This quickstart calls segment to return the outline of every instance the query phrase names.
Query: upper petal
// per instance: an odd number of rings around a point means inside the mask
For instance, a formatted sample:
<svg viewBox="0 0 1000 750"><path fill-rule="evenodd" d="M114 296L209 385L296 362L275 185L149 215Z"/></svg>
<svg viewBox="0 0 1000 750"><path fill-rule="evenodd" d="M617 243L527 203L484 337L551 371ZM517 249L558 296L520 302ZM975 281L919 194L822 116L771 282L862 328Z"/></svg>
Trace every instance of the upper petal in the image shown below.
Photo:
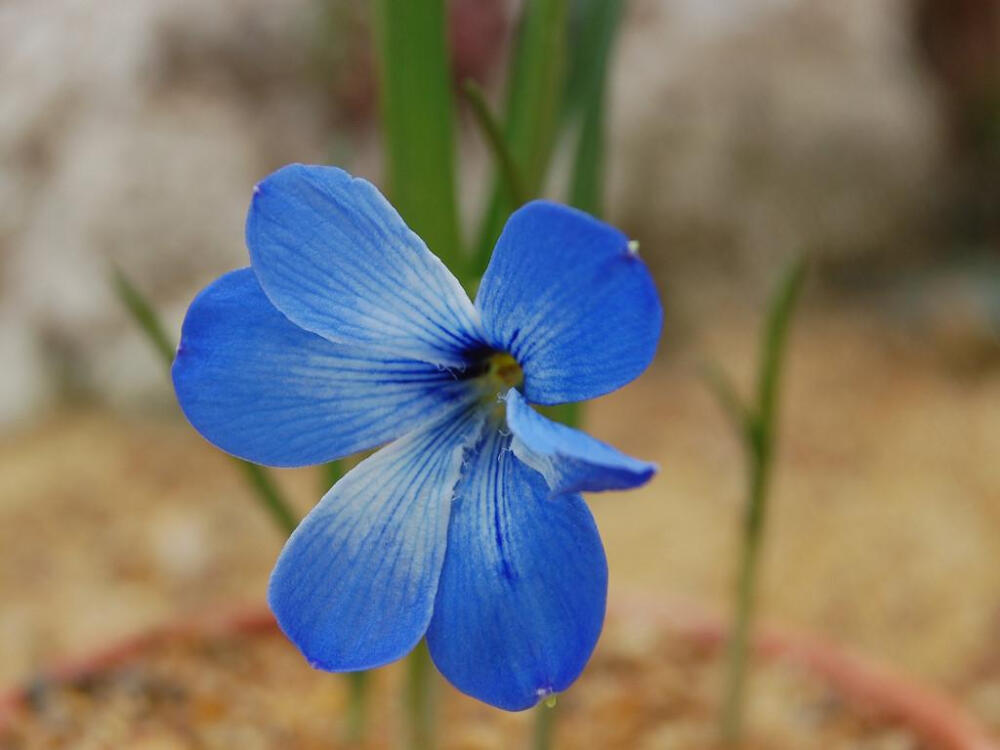
<svg viewBox="0 0 1000 750"><path fill-rule="evenodd" d="M581 400L607 393L634 379L648 366L655 352L662 324L662 310L652 278L637 254L630 249L625 234L575 209L543 201L534 201L514 212L505 226L481 283L476 301L490 345L510 352L524 369L524 392L529 401L547 404Z"/></svg>
<svg viewBox="0 0 1000 750"><path fill-rule="evenodd" d="M257 185L247 220L246 235L253 268L269 298L293 323L336 342L374 346L404 356L442 365L463 367L462 353L481 344L479 317L458 281L403 221L397 212L372 184L334 167L290 165L276 171Z"/></svg>
<svg viewBox="0 0 1000 750"><path fill-rule="evenodd" d="M380 355L369 349L336 344L294 325L269 302L251 269L242 269L222 276L197 295L186 316L172 374L179 403L192 425L207 439L225 451L249 460L283 467L319 463L387 442L428 419L429 413L468 395L468 388L449 373L427 363Z"/></svg>
<svg viewBox="0 0 1000 750"><path fill-rule="evenodd" d="M314 666L334 672L373 668L402 657L415 646L425 632L431 616L446 546L449 513L465 450L479 436L481 417L477 412L468 410L463 414L454 414L401 438L359 464L339 481L324 497L291 536L279 558L269 584L268 601L281 628Z"/></svg>
<svg viewBox="0 0 1000 750"><path fill-rule="evenodd" d="M437 669L458 689L489 704L509 710L527 709L549 694L564 690L579 676L595 646L603 624L607 585L607 564L594 521L581 498L573 494L551 499L541 475L523 464L509 451L510 437L493 426L475 454L457 488L448 535L448 547L433 616L426 638Z"/></svg>
<svg viewBox="0 0 1000 750"><path fill-rule="evenodd" d="M656 465L633 458L602 442L580 431L552 421L532 409L516 389L510 389L507 398L507 423L513 434L512 449L517 457L544 476L553 495L586 491L623 490L637 487L647 482L657 471Z"/></svg>

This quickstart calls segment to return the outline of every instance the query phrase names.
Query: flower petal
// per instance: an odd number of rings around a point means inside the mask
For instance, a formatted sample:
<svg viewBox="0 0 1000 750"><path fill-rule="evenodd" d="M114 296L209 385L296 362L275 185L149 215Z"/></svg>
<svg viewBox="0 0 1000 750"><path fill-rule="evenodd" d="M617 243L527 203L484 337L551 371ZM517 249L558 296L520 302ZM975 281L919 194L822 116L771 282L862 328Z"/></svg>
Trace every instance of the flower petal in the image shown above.
<svg viewBox="0 0 1000 750"><path fill-rule="evenodd" d="M377 667L404 656L421 639L430 621L446 546L449 511L466 448L478 438L482 418L478 412L467 410L463 416L451 415L401 438L359 464L331 489L290 537L273 571L268 592L269 603L283 631L294 642L314 667L332 671L348 671Z"/></svg>
<svg viewBox="0 0 1000 750"><path fill-rule="evenodd" d="M577 430L550 420L532 409L516 389L510 389L507 398L507 423L513 434L512 450L518 458L544 476L553 495L586 491L621 490L634 488L646 483L657 471L656 465L627 456L613 447Z"/></svg>
<svg viewBox="0 0 1000 750"><path fill-rule="evenodd" d="M550 404L587 399L612 391L637 377L653 359L662 324L662 309L649 270L630 247L625 234L575 209L537 200L520 208L509 219L498 242L476 298L490 345L513 354L524 370L524 393L530 402Z"/></svg>
<svg viewBox="0 0 1000 750"><path fill-rule="evenodd" d="M295 164L279 169L257 185L247 219L246 236L254 271L271 302L293 322L334 342L372 346L405 357L453 367L464 366L463 352L481 346L480 318L458 281L420 239L372 184L336 168Z"/></svg>
<svg viewBox="0 0 1000 750"><path fill-rule="evenodd" d="M199 294L187 313L172 374L179 403L193 426L208 440L224 450L248 460L279 466L307 465L326 461L386 442L428 419L428 411L468 396L469 389L447 372L427 363L382 356L364 349L336 344L295 326L268 301L250 268L223 275Z"/></svg>
<svg viewBox="0 0 1000 750"><path fill-rule="evenodd" d="M493 426L470 463L456 491L448 537L448 547L433 616L426 638L437 669L458 689L482 701L507 710L527 709L549 694L566 689L580 674L595 646L603 624L607 585L607 564L596 526L583 500L575 494L549 499L544 479L509 452L510 438Z"/></svg>

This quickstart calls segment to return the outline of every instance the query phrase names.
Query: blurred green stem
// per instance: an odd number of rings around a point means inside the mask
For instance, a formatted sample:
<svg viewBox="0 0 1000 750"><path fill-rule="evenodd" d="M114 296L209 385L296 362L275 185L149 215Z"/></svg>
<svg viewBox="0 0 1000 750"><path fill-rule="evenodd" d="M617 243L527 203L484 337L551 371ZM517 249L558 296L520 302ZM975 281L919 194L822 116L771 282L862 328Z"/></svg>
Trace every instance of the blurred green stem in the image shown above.
<svg viewBox="0 0 1000 750"><path fill-rule="evenodd" d="M367 718L368 692L369 684L367 671L351 672L346 675L349 690L346 735L347 743L352 746L359 746L363 743L365 738Z"/></svg>
<svg viewBox="0 0 1000 750"><path fill-rule="evenodd" d="M533 750L548 750L552 747L554 734L557 705L555 701L551 699L542 702L534 708L535 716L532 744Z"/></svg>
<svg viewBox="0 0 1000 750"><path fill-rule="evenodd" d="M603 213L605 97L609 63L617 31L623 11L624 0L587 0L579 3L582 17L580 35L574 46L572 81L579 91L568 93L569 105L579 106L581 119L572 169L569 200L572 205L598 217Z"/></svg>
<svg viewBox="0 0 1000 750"><path fill-rule="evenodd" d="M134 320L158 353L169 371L176 353L176 347L167 334L161 320L150 302L119 268L112 268L112 282L116 293ZM278 528L287 536L297 526L297 519L290 506L285 500L267 470L258 465L238 459L234 459L241 469L258 502Z"/></svg>
<svg viewBox="0 0 1000 750"><path fill-rule="evenodd" d="M434 669L425 640L421 640L417 647L411 652L406 661L405 708L407 723L407 749L412 750L432 750L434 743L435 690Z"/></svg>
<svg viewBox="0 0 1000 750"><path fill-rule="evenodd" d="M239 459L232 459L240 466L248 483L254 489L254 495L277 526L284 532L286 536L291 534L299 522L288 504L284 499L270 475L262 466Z"/></svg>
<svg viewBox="0 0 1000 750"><path fill-rule="evenodd" d="M800 293L805 271L804 258L790 264L771 300L762 340L755 407L747 408L742 405L730 383L719 370L706 371L706 378L721 404L736 425L743 443L748 463L748 494L745 511L734 617L727 653L727 672L720 723L721 736L726 745L737 746L742 740L746 684L746 669L754 612L760 556L766 523L768 492L774 448L776 415L780 372L794 306Z"/></svg>
<svg viewBox="0 0 1000 750"><path fill-rule="evenodd" d="M566 65L566 48L568 0L533 0L524 5L510 66L504 128L504 138L523 181L524 196L528 199L536 197L541 190L556 140ZM476 244L473 273L478 276L485 269L504 222L513 209L519 207L508 199L508 193L499 174L493 185Z"/></svg>
<svg viewBox="0 0 1000 750"><path fill-rule="evenodd" d="M170 369L176 352L176 347L167 334L161 320L147 299L116 265L112 270L112 283L116 294L138 326L143 332L166 366Z"/></svg>
<svg viewBox="0 0 1000 750"><path fill-rule="evenodd" d="M483 91L471 78L463 82L462 91L471 107L477 123L493 154L494 161L507 192L512 205L520 205L527 201L529 197L522 178L498 122L486 101Z"/></svg>
<svg viewBox="0 0 1000 750"><path fill-rule="evenodd" d="M382 137L384 142L386 191L404 220L461 279L467 264L460 248L455 174L453 100L446 36L445 0L378 0L375 4L375 35L377 44Z"/></svg>

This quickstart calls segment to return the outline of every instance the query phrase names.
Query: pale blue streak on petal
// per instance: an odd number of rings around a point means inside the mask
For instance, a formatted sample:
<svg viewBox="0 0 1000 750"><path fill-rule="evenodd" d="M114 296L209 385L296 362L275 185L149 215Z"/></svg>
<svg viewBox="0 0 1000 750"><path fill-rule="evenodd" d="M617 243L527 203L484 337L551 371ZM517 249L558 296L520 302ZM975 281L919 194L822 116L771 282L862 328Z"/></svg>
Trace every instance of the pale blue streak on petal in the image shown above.
<svg viewBox="0 0 1000 750"><path fill-rule="evenodd" d="M187 313L172 373L179 404L194 427L207 439L225 451L251 461L280 466L307 465L326 461L385 443L426 420L436 411L470 396L470 389L452 374L428 363L383 355L365 348L336 344L296 326L269 303L250 268L224 275L199 294Z"/></svg>
<svg viewBox="0 0 1000 750"><path fill-rule="evenodd" d="M403 356L450 367L464 367L464 352L482 345L480 318L461 286L444 265L406 225L396 211L372 184L334 167L295 165L280 169L257 185L247 220L246 235L253 268L270 300L293 322L332 341L376 347Z"/></svg>
<svg viewBox="0 0 1000 750"><path fill-rule="evenodd" d="M646 483L658 471L655 464L633 458L583 432L552 421L531 408L520 393L513 389L507 395L507 423L513 435L512 449L517 457L543 475L553 495L586 491L622 490L634 488Z"/></svg>
<svg viewBox="0 0 1000 750"><path fill-rule="evenodd" d="M430 620L446 545L449 512L466 449L477 440L482 420L480 412L467 409L462 415L451 414L390 444L355 467L328 492L292 535L279 558L270 581L268 600L281 628L314 667L332 671L349 671L377 667L406 655L422 637Z"/></svg>
<svg viewBox="0 0 1000 750"><path fill-rule="evenodd" d="M509 710L527 709L551 693L565 690L581 673L597 641L605 613L607 574L605 555L593 520L581 497L569 494L551 500L543 478L516 458L510 450L510 437L495 426L488 427L457 488L448 537L448 548L433 617L427 635L431 655L438 669L456 688L484 702Z"/></svg>
<svg viewBox="0 0 1000 750"><path fill-rule="evenodd" d="M662 327L662 308L652 279L643 261L630 248L625 234L575 209L537 200L518 209L507 222L479 288L477 302L490 345L510 352L524 369L524 393L530 402L550 404L588 399L611 391L636 378L651 363Z"/></svg>

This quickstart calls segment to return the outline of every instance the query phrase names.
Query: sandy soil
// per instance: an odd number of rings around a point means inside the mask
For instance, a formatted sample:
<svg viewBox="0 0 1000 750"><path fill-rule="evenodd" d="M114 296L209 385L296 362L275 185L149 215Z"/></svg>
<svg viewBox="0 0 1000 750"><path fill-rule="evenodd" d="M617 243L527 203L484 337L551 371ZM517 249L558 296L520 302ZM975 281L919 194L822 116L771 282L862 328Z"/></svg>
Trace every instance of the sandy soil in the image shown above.
<svg viewBox="0 0 1000 750"><path fill-rule="evenodd" d="M234 748L317 750L359 746L371 750L399 747L407 725L398 709L404 671L397 664L379 671L370 679L371 700L364 743L348 742L347 680L307 669L293 646L272 631L262 636L233 636L194 640L176 638L147 649L127 663L66 684L35 683L28 706L0 734L1 750L80 750L86 748L132 748L138 750L227 750ZM634 750L719 750L717 721L723 651L625 617L612 610L601 645L580 681L557 702L556 747ZM790 660L778 660L754 663L755 690L751 696L743 750L931 750L914 733L858 704L849 704ZM439 717L437 737L444 750L497 750L530 746L533 712L511 713L496 711L438 683L435 696Z"/></svg>
<svg viewBox="0 0 1000 750"><path fill-rule="evenodd" d="M798 323L791 346L760 608L765 617L816 630L871 653L961 695L1000 726L1000 659L995 659L1000 593L1000 371L957 371L934 351L853 313L810 311ZM173 412L128 417L89 410L63 413L0 443L0 683L21 678L59 654L77 653L176 614L262 598L266 576L282 541L253 503L229 461L210 448ZM663 471L648 487L626 495L594 496L591 502L609 552L612 590L642 590L661 597L693 599L723 611L728 603L743 486L740 448L721 414L695 375L697 360L711 356L748 384L757 337L755 316L725 316L733 323L706 331L697 344L666 347L661 361L635 384L592 405L586 419L592 433L638 456L659 461ZM316 471L281 471L279 477L303 512L320 494Z"/></svg>

